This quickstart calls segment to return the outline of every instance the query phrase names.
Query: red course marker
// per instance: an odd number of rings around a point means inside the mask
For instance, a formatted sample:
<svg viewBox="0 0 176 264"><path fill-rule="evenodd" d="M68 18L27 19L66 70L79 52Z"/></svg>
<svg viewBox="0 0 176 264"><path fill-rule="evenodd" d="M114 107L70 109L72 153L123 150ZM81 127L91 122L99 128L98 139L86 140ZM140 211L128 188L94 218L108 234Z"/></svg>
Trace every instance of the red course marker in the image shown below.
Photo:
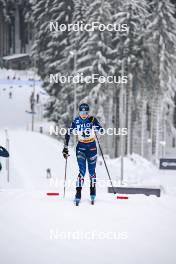
<svg viewBox="0 0 176 264"><path fill-rule="evenodd" d="M117 199L125 199L125 200L129 198L126 196L117 196Z"/></svg>
<svg viewBox="0 0 176 264"><path fill-rule="evenodd" d="M47 193L48 196L59 196L59 193Z"/></svg>

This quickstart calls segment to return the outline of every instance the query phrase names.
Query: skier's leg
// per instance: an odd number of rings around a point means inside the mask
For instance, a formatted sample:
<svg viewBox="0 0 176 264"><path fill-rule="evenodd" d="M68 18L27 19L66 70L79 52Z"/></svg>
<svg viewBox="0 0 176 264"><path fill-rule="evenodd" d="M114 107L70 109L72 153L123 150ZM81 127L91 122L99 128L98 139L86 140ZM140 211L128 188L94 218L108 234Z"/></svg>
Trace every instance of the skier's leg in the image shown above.
<svg viewBox="0 0 176 264"><path fill-rule="evenodd" d="M84 150L84 148L80 148L82 147L78 144L76 151L77 160L79 168L79 173L76 183L76 198L82 199L81 198L81 193L82 187L84 183L84 178L86 171L86 156Z"/></svg>
<svg viewBox="0 0 176 264"><path fill-rule="evenodd" d="M95 143L92 148L91 146L89 149L88 156L88 167L90 178L90 194L91 196L95 196L96 194L96 175L95 171L97 158L97 149Z"/></svg>
<svg viewBox="0 0 176 264"><path fill-rule="evenodd" d="M93 196L91 195L96 196L96 174L95 172L94 176L90 176L90 195Z"/></svg>
<svg viewBox="0 0 176 264"><path fill-rule="evenodd" d="M76 193L75 197L79 199L81 199L81 195L82 187L84 183L84 177L81 176L81 174L79 174L76 182Z"/></svg>

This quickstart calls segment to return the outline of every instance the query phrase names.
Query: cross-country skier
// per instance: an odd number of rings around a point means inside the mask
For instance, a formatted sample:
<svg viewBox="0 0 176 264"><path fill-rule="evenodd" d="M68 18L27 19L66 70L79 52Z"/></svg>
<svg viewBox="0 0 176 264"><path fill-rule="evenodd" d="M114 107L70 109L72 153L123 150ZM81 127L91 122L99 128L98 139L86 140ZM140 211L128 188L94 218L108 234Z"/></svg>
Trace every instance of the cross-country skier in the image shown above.
<svg viewBox="0 0 176 264"><path fill-rule="evenodd" d="M96 175L95 171L97 158L97 150L95 138L95 132L99 132L102 128L100 124L96 118L92 116L89 116L89 104L84 103L79 106L79 116L74 119L72 123L65 136L65 141L64 145L63 154L64 158L67 158L69 154L68 149L68 145L71 134L76 134L78 139L78 143L76 148L76 152L77 160L79 168L79 174L76 183L76 187L75 204L78 205L80 201L82 188L84 181L84 177L86 173L86 162L87 160L89 174L90 178L90 198L93 205L96 194Z"/></svg>
<svg viewBox="0 0 176 264"><path fill-rule="evenodd" d="M12 99L12 92L10 90L9 95L9 99Z"/></svg>
<svg viewBox="0 0 176 264"><path fill-rule="evenodd" d="M9 157L9 154L7 150L1 146L0 147L0 157L5 157L5 158ZM0 171L2 168L2 166L0 162Z"/></svg>

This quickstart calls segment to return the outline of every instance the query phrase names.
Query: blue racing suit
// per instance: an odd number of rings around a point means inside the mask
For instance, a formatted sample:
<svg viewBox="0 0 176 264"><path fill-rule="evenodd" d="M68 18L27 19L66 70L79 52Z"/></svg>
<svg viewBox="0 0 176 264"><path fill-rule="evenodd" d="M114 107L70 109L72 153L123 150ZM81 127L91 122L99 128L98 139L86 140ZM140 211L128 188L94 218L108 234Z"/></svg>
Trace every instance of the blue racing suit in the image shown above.
<svg viewBox="0 0 176 264"><path fill-rule="evenodd" d="M8 158L9 156L9 154L7 150L1 146L0 147L0 157L3 157ZM0 165L0 172L2 168L1 162Z"/></svg>
<svg viewBox="0 0 176 264"><path fill-rule="evenodd" d="M96 175L95 171L97 158L97 150L95 138L95 133L100 131L101 133L102 128L100 124L96 118L94 117L88 117L87 119L83 119L80 117L76 117L69 128L65 137L65 145L68 146L69 139L71 134L75 134L78 138L78 143L76 149L76 155L79 168L79 173L76 184L76 187L82 187L84 182L84 177L86 173L86 163L87 161L90 180L90 187L94 187L95 189L96 181ZM94 193L95 195L95 190Z"/></svg>

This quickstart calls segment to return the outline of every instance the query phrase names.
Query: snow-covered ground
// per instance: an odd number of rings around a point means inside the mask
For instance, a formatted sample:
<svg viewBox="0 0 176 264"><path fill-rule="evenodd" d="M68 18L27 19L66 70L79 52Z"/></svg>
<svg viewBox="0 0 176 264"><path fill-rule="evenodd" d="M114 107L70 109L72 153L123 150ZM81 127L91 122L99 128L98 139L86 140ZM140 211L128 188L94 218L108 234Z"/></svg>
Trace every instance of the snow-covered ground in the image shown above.
<svg viewBox="0 0 176 264"><path fill-rule="evenodd" d="M26 113L30 111L30 98L31 94L35 89L35 94L39 94L40 99L38 104L36 104L35 112L37 112L35 115L36 126L39 127L40 122L44 121L42 117L43 108L43 104L46 102L48 97L44 90L41 87L41 82L39 82L38 77L34 72L30 71L18 71L10 70L6 71L1 69L0 72L0 129L7 128L16 128L18 129L25 128L31 129L31 114ZM10 92L12 97L10 100Z"/></svg>
<svg viewBox="0 0 176 264"><path fill-rule="evenodd" d="M29 97L34 87L27 84L21 86L15 85L11 88L11 84L5 86L0 83L0 145L5 146L6 140L4 128L8 128L8 134L10 142L10 158L9 162L10 168L10 183L7 182L6 159L1 159L3 169L0 173L0 257L2 264L28 264L68 263L103 264L110 263L131 264L136 263L149 264L175 264L176 255L175 251L176 233L175 225L176 219L176 173L172 171L160 171L149 162L136 155L126 158L125 162L124 185L143 186L160 186L162 190L161 197L137 195L129 195L129 200L117 200L116 195L107 193L108 179L100 158L97 167L97 199L95 207L89 204L89 182L87 176L84 188L82 202L78 208L74 206L72 201L75 193L75 182L78 171L74 151L70 149L70 156L68 162L68 170L65 200L63 196L63 186L65 162L62 156L62 143L43 134L26 130L32 119L25 112L29 105ZM120 159L106 160L114 183L120 183ZM41 105L47 98L38 84L35 88L42 94ZM59 196L47 196L46 192L59 192ZM13 99L8 99L8 91L13 88ZM52 178L48 180L46 171L49 167L51 171ZM21 74L22 79L26 73L17 73L16 75ZM3 70L3 75L7 76L7 72ZM2 70L0 75L2 80Z"/></svg>

